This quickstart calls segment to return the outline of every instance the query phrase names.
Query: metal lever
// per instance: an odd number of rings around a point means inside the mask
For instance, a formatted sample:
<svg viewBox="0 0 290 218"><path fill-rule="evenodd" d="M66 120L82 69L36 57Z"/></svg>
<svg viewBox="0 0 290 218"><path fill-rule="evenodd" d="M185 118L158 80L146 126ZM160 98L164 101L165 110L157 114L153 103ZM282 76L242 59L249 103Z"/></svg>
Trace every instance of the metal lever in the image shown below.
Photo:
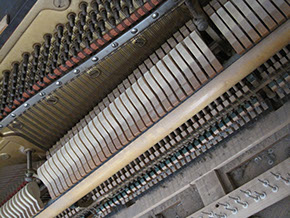
<svg viewBox="0 0 290 218"><path fill-rule="evenodd" d="M30 182L33 180L33 175L37 172L33 169L32 164L32 156L33 150L29 149L26 151L27 159L27 169L25 175L26 175L25 180L25 181Z"/></svg>

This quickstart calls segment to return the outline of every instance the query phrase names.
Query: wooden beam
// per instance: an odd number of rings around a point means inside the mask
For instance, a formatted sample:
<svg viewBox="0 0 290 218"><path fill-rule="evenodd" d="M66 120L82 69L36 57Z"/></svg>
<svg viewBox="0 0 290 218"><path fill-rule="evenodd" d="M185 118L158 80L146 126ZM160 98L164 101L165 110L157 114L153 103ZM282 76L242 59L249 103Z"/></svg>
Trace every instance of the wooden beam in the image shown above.
<svg viewBox="0 0 290 218"><path fill-rule="evenodd" d="M2 33L7 27L9 23L9 16L7 15L6 14L0 22L0 36Z"/></svg>

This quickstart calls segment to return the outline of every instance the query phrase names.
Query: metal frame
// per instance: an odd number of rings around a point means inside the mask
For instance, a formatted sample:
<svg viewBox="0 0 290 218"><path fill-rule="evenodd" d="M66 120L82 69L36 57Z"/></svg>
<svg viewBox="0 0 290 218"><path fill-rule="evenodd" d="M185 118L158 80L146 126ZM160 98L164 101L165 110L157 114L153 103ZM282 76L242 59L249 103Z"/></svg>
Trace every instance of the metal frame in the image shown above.
<svg viewBox="0 0 290 218"><path fill-rule="evenodd" d="M7 126L15 119L22 114L28 109L43 99L48 95L57 89L68 83L73 79L77 77L82 73L89 69L93 66L97 65L99 61L103 59L110 54L136 36L136 34L142 31L147 28L152 24L159 19L169 11L179 4L180 4L180 1L174 0L167 0L149 16L145 18L145 19L108 45L106 47L86 61L79 66L69 72L29 99L24 103L17 108L4 118L0 123L0 129L1 129Z"/></svg>

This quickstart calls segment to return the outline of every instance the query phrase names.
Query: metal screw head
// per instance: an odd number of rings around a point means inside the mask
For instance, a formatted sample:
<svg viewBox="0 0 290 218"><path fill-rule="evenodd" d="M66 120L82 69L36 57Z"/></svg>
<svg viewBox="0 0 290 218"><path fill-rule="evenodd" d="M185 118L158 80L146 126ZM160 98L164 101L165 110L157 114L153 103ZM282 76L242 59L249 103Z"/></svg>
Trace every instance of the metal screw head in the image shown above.
<svg viewBox="0 0 290 218"><path fill-rule="evenodd" d="M10 158L11 156L9 154L5 153L0 153L0 160L6 160Z"/></svg>
<svg viewBox="0 0 290 218"><path fill-rule="evenodd" d="M46 93L45 92L41 92L38 94L42 97L46 95Z"/></svg>
<svg viewBox="0 0 290 218"><path fill-rule="evenodd" d="M270 159L269 161L268 159L268 165L273 165L274 163L274 161Z"/></svg>
<svg viewBox="0 0 290 218"><path fill-rule="evenodd" d="M3 127L2 123L1 125L0 123L0 129L4 128Z"/></svg>
<svg viewBox="0 0 290 218"><path fill-rule="evenodd" d="M95 62L99 60L98 57L97 58L96 56L91 59L94 63Z"/></svg>
<svg viewBox="0 0 290 218"><path fill-rule="evenodd" d="M133 44L139 46L137 47L142 47L146 44L147 40L143 37L139 37L135 39L132 41Z"/></svg>
<svg viewBox="0 0 290 218"><path fill-rule="evenodd" d="M152 14L152 18L155 19L160 15L156 12Z"/></svg>
<svg viewBox="0 0 290 218"><path fill-rule="evenodd" d="M21 129L23 126L21 122L14 120L12 123L12 127L15 129Z"/></svg>
<svg viewBox="0 0 290 218"><path fill-rule="evenodd" d="M61 9L67 8L69 6L70 2L69 0L53 0L53 4L56 8Z"/></svg>
<svg viewBox="0 0 290 218"><path fill-rule="evenodd" d="M55 96L50 96L46 98L46 102L51 105L53 105L57 103L58 103L59 99Z"/></svg>
<svg viewBox="0 0 290 218"><path fill-rule="evenodd" d="M73 72L75 73L73 74L77 74L81 72L80 71L79 69L75 69Z"/></svg>
<svg viewBox="0 0 290 218"><path fill-rule="evenodd" d="M62 82L61 81L57 81L56 84L58 86L62 85Z"/></svg>
<svg viewBox="0 0 290 218"><path fill-rule="evenodd" d="M97 68L98 69L94 69L90 70L87 72L90 77L92 78L96 78L100 76L102 72L101 71L101 70Z"/></svg>
<svg viewBox="0 0 290 218"><path fill-rule="evenodd" d="M12 113L11 114L10 116L14 118L15 116L16 118L16 114Z"/></svg>
<svg viewBox="0 0 290 218"><path fill-rule="evenodd" d="M113 48L117 48L119 44L117 42L113 42L112 45Z"/></svg>
<svg viewBox="0 0 290 218"><path fill-rule="evenodd" d="M28 108L30 105L27 103L25 103L24 106L26 108Z"/></svg>
<svg viewBox="0 0 290 218"><path fill-rule="evenodd" d="M139 31L138 30L137 28L133 28L131 31L132 34L135 34Z"/></svg>

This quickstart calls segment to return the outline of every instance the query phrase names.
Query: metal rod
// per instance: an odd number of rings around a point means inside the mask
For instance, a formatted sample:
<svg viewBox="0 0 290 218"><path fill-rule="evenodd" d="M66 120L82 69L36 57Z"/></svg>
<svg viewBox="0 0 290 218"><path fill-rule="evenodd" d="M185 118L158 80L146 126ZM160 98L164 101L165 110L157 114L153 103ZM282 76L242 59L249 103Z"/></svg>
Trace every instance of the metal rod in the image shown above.
<svg viewBox="0 0 290 218"><path fill-rule="evenodd" d="M27 170L32 170L32 150L28 150L26 153L27 157Z"/></svg>
<svg viewBox="0 0 290 218"><path fill-rule="evenodd" d="M138 137L104 164L96 169L70 189L70 190L59 197L47 207L42 210L36 217L49 217L56 216L75 202L81 198L128 164L153 146L204 108L257 68L284 47L289 44L290 34L290 21L288 20L251 49L207 84L160 120L149 129Z"/></svg>

